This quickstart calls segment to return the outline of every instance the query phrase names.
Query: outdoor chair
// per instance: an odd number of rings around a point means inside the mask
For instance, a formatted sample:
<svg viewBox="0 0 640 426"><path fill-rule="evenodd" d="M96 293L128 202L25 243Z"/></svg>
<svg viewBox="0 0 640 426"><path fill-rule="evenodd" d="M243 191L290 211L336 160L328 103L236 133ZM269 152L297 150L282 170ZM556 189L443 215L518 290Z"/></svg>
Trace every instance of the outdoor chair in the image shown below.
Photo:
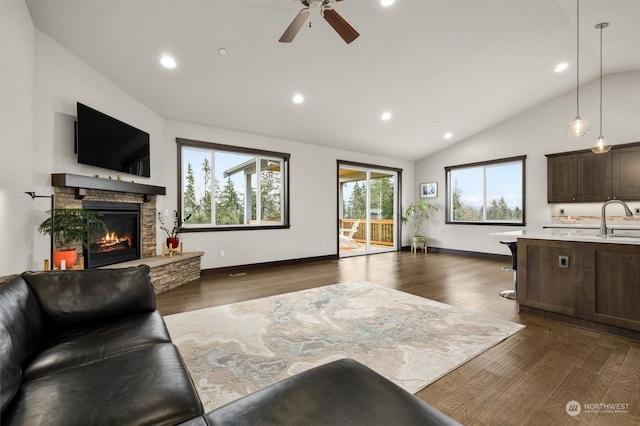
<svg viewBox="0 0 640 426"><path fill-rule="evenodd" d="M339 233L339 242L344 245L348 247L354 248L358 248L359 244L354 241L353 236L357 231L360 221L361 220L357 220L350 229L344 228L340 228Z"/></svg>

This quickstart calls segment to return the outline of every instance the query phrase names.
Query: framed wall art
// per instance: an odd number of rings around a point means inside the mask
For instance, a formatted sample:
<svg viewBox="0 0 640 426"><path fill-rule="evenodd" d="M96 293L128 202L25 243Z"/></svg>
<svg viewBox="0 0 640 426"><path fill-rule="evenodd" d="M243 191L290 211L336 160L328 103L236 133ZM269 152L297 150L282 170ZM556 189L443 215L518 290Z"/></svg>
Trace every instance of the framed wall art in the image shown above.
<svg viewBox="0 0 640 426"><path fill-rule="evenodd" d="M421 198L437 198L438 195L437 182L433 182L429 183L424 183L420 184L420 190Z"/></svg>

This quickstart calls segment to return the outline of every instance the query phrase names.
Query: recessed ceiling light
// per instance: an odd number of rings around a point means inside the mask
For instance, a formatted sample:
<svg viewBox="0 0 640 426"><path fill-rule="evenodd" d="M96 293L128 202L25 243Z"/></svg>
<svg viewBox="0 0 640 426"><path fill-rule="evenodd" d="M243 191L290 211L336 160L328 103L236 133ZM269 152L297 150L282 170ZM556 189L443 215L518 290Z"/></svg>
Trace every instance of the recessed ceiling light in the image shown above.
<svg viewBox="0 0 640 426"><path fill-rule="evenodd" d="M439 121L435 121L434 120L433 125L439 125Z"/></svg>
<svg viewBox="0 0 640 426"><path fill-rule="evenodd" d="M383 112L381 116L381 119L385 121L390 119L391 117L391 113L387 111L388 112Z"/></svg>
<svg viewBox="0 0 640 426"><path fill-rule="evenodd" d="M555 67L554 71L557 73L561 72L567 69L569 65L567 64L569 63L560 63Z"/></svg>
<svg viewBox="0 0 640 426"><path fill-rule="evenodd" d="M388 7L389 6L395 2L395 0L380 0L380 4L384 7Z"/></svg>
<svg viewBox="0 0 640 426"><path fill-rule="evenodd" d="M300 94L295 94L293 98L293 102L299 104L303 102L304 101L304 97Z"/></svg>
<svg viewBox="0 0 640 426"><path fill-rule="evenodd" d="M176 67L176 61L171 57L167 55L163 55L160 61L161 63L164 67L172 69Z"/></svg>
<svg viewBox="0 0 640 426"><path fill-rule="evenodd" d="M218 51L220 55L225 55L227 54L227 50L224 48L220 48Z"/></svg>
<svg viewBox="0 0 640 426"><path fill-rule="evenodd" d="M453 134L449 132L447 133L445 133L444 136L445 139L449 139L453 137Z"/></svg>

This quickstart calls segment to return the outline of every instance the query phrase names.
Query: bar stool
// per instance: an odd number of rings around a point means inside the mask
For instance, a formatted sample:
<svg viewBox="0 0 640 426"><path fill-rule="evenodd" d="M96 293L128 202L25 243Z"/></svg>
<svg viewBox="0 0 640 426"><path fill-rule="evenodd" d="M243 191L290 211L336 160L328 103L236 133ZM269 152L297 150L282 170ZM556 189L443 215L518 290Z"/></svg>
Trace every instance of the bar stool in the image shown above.
<svg viewBox="0 0 640 426"><path fill-rule="evenodd" d="M500 296L510 299L517 299L517 241L511 241L501 240L500 243L508 246L511 251L512 257L512 267L506 266L500 268L504 271L513 272L514 276L514 288L511 290L504 290L500 292Z"/></svg>

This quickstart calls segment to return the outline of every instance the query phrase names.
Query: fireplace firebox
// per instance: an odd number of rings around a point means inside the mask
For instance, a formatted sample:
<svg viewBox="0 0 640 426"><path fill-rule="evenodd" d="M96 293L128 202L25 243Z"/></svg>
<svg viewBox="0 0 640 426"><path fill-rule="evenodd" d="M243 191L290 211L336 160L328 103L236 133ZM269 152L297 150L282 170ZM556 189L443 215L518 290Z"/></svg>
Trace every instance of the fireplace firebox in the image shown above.
<svg viewBox="0 0 640 426"><path fill-rule="evenodd" d="M101 219L106 225L107 231L105 232L101 229L97 232L93 232L84 250L85 268L93 268L132 260L139 259L141 251L140 228L140 204L132 203L84 201L82 206L86 210L98 211L103 215Z"/></svg>

